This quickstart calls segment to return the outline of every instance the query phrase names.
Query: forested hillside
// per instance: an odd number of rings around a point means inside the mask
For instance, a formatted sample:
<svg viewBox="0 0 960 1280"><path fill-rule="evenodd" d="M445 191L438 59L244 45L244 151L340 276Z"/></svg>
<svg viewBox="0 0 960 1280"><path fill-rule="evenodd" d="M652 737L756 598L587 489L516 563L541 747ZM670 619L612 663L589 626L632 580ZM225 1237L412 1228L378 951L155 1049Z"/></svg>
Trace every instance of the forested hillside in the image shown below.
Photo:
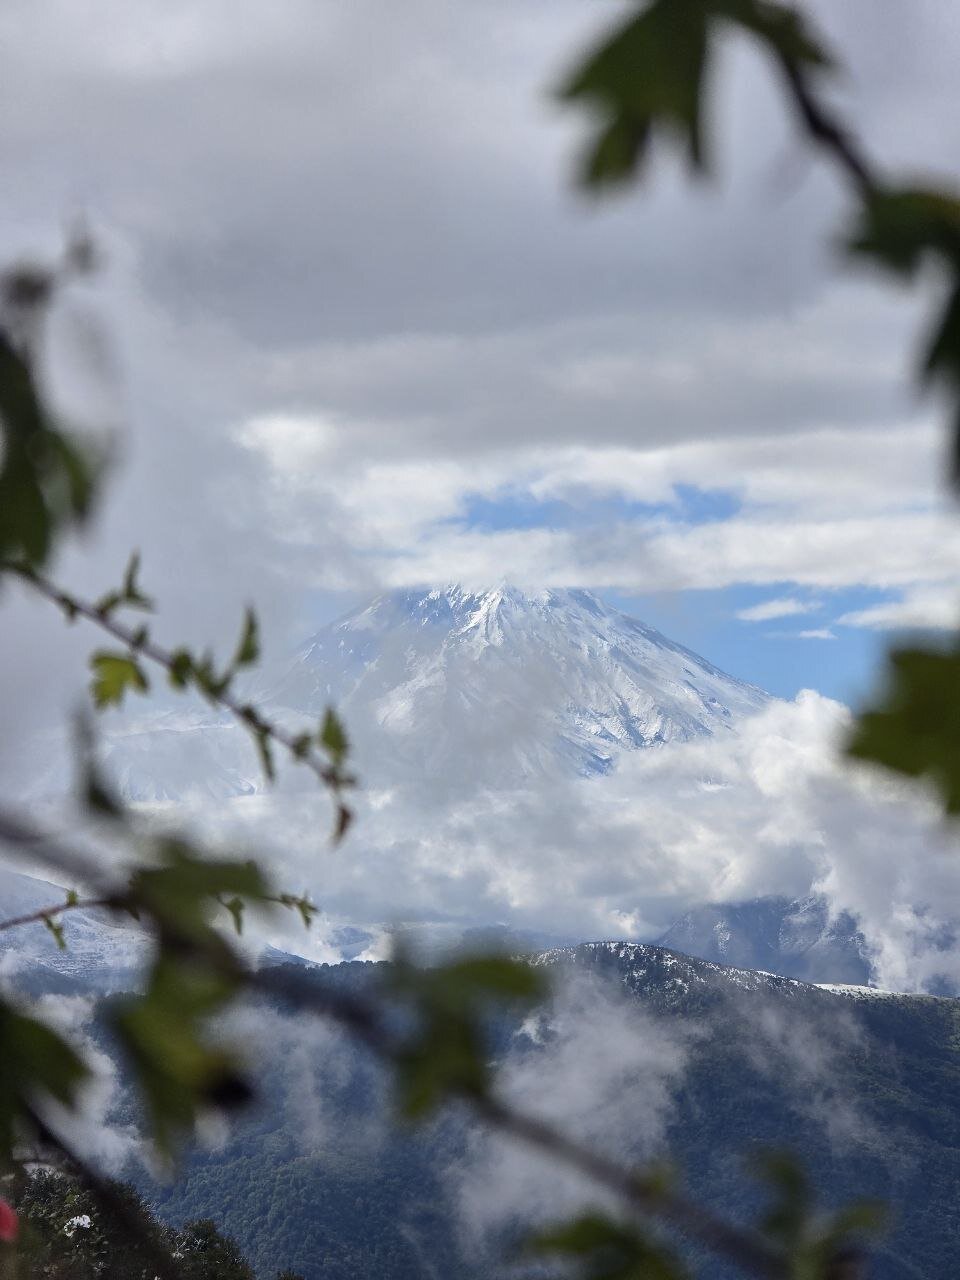
<svg viewBox="0 0 960 1280"><path fill-rule="evenodd" d="M539 958L562 974L560 991L588 982L588 995L532 1024L497 1029L508 1082L530 1068L556 1091L570 1085L571 1072L558 1082L554 1062L582 1053L580 1076L591 1074L600 1109L607 1109L625 1155L650 1156L650 1081L669 1089L652 1147L670 1152L695 1195L740 1218L757 1209L758 1193L746 1167L751 1150L790 1148L805 1162L824 1205L875 1196L898 1206L889 1236L879 1244L872 1280L938 1280L949 1272L960 1241L956 1188L960 1171L960 1007L952 1000L884 995L864 989L826 990L791 980L713 965L658 948L619 943L588 945ZM370 1063L352 1050L349 1071L319 1052L311 1082L300 1077L293 1101L289 1076L274 1075L270 1093L221 1150L194 1156L176 1184L150 1189L162 1214L174 1221L210 1215L237 1239L263 1276L285 1263L312 1280L350 1280L370 1276L494 1276L516 1224L539 1214L555 1195L549 1170L519 1169L482 1149L456 1120L399 1134L378 1123L386 1103L384 1083ZM657 1060L603 1064L603 1056L629 1053L656 1038L680 1052L683 1064L665 1073ZM353 964L323 971L351 984L372 980L377 966ZM609 1000L608 1046L595 1044L594 1009ZM515 1210L475 1206L497 1182ZM638 1040L623 1044L630 1017L636 1017ZM323 1088L326 1100L312 1117L309 1110ZM584 1019L580 1041L571 1020ZM530 1190L542 1178L542 1197Z"/></svg>

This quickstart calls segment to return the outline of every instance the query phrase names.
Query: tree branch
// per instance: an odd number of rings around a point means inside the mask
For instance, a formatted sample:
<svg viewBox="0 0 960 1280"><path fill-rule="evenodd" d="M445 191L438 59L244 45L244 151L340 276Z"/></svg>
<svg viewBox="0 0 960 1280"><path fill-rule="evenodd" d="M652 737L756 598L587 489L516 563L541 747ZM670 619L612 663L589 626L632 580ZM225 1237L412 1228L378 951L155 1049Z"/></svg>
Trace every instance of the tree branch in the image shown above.
<svg viewBox="0 0 960 1280"><path fill-rule="evenodd" d="M845 174L863 199L868 199L881 187L881 181L853 134L838 118L831 114L814 95L802 70L772 45L776 61L787 85L790 97L812 141L828 154Z"/></svg>
<svg viewBox="0 0 960 1280"><path fill-rule="evenodd" d="M61 589L54 583L28 566L18 562L0 561L0 569L15 574L36 592L60 608L70 620L80 616L120 643L133 653L164 669L170 675L176 675L177 663L174 653L146 637L140 629L118 622L106 611ZM338 796L342 786L350 783L314 747L305 743L304 737L265 717L259 709L233 695L228 689L218 690L200 687L201 694L210 702L226 711L251 734L267 739L286 750L292 758L308 767L328 789Z"/></svg>
<svg viewBox="0 0 960 1280"><path fill-rule="evenodd" d="M82 900L69 901L46 908L42 908L26 914L0 921L0 932L35 923L44 923L68 911L79 909L108 908L115 904L115 899L107 897Z"/></svg>

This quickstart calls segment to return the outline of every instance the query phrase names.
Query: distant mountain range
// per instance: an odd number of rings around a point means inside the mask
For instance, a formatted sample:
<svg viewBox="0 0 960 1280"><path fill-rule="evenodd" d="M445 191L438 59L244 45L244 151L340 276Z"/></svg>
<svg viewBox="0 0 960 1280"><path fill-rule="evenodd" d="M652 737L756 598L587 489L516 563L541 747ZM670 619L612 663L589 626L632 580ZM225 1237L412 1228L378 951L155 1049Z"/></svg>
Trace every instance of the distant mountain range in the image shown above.
<svg viewBox="0 0 960 1280"><path fill-rule="evenodd" d="M868 943L848 912L831 919L826 899L816 895L793 900L772 896L734 904L705 904L686 913L656 940L661 945L708 961L766 971L811 982L867 984L871 976Z"/></svg>
<svg viewBox="0 0 960 1280"><path fill-rule="evenodd" d="M557 1108L575 1129L595 1115L582 1110L598 1088L596 1141L613 1144L620 1158L643 1160L666 1150L682 1167L694 1194L733 1216L751 1215L758 1204L742 1161L755 1147L790 1148L803 1159L826 1205L869 1195L892 1201L897 1212L893 1232L880 1243L870 1280L941 1280L960 1246L960 1218L955 1191L960 1172L960 1005L956 1000L890 994L851 982L864 944L848 920L829 921L820 900L764 899L734 906L709 906L687 914L666 932L674 947L612 941L534 951L529 961L550 972L556 1001L522 1024L498 1030L494 1053L506 1061L507 1080L537 1082L531 1098ZM174 1181L158 1184L138 1166L125 1171L170 1221L208 1215L239 1240L264 1277L287 1264L310 1280L365 1280L383 1274L406 1280L436 1273L493 1280L517 1213L557 1212L547 1170L532 1175L497 1156L491 1166L457 1116L411 1132L391 1127L387 1083L361 1052L320 1025L260 1004L237 1022L251 1054L265 1052L262 1101L215 1150L195 1149ZM64 917L66 952L38 925L0 935L0 977L22 993L94 996L130 988L147 943L137 927L97 912L75 911ZM5 917L52 905L63 898L57 886L5 871L0 876L0 910ZM365 986L389 971L383 965L347 963L310 967L317 981ZM488 1216L491 1202L501 1205L478 1239L467 1230L478 1194ZM121 1092L108 1122L129 1126L138 1114L130 1096ZM821 973L820 986L768 970L794 966ZM512 946L512 934L494 931L469 938ZM706 960L678 952L679 943L713 953ZM272 950L264 963L305 965ZM759 955L764 972L742 962L747 953ZM728 1272L710 1263L709 1275L728 1280Z"/></svg>
<svg viewBox="0 0 960 1280"><path fill-rule="evenodd" d="M869 1280L940 1280L951 1273L960 1239L956 1187L960 1172L960 1013L954 1000L885 994L860 987L819 988L797 980L698 960L656 946L610 942L549 950L530 959L549 973L556 995L539 1012L495 1031L494 1054L504 1062L508 1092L624 1161L642 1163L669 1152L694 1196L734 1219L748 1220L760 1210L746 1164L756 1149L790 1150L803 1161L825 1209L867 1196L889 1200L896 1210L891 1232L879 1241ZM458 1112L421 1127L393 1126L388 1082L367 1055L309 1018L288 1018L265 1002L237 1020L250 1053L264 1052L261 1101L215 1149L195 1149L173 1180L157 1184L142 1168L128 1171L163 1216L174 1222L208 1216L237 1238L264 1278L286 1264L310 1280L415 1280L436 1274L488 1280L503 1273L504 1252L520 1224L562 1216L572 1190L548 1164L525 1164L522 1151L487 1149ZM315 981L362 989L388 975L388 966L350 963L316 969ZM731 1280L733 1275L716 1261L692 1256L693 1273ZM136 1114L126 1100L118 1112L128 1124Z"/></svg>

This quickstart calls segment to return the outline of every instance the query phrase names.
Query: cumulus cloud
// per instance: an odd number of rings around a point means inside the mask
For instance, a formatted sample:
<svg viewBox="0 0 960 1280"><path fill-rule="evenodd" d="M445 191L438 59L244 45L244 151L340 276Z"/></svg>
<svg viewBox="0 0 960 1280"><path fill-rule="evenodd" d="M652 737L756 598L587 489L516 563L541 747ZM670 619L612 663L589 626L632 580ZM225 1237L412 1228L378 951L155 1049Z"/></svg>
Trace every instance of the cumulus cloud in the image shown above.
<svg viewBox="0 0 960 1280"><path fill-rule="evenodd" d="M871 943L877 981L894 989L924 988L941 976L960 977L957 957L943 947L943 938L960 916L959 841L926 791L878 771L845 763L840 753L852 719L847 708L808 690L794 702L777 702L741 724L738 733L626 753L614 774L576 781L555 774L523 790L494 790L444 780L441 769L421 784L374 785L358 794L359 817L344 849L332 855L320 847L329 819L326 797L304 790L203 804L194 810L196 822L234 848L245 843L267 857L279 882L308 888L327 913L330 939L337 920L365 926L430 921L463 926L503 923L540 934L577 939L655 937L687 908L708 901L736 901L766 894L826 893L834 911L850 910ZM279 931L270 935L277 945L301 949L302 939L291 930L285 942Z"/></svg>

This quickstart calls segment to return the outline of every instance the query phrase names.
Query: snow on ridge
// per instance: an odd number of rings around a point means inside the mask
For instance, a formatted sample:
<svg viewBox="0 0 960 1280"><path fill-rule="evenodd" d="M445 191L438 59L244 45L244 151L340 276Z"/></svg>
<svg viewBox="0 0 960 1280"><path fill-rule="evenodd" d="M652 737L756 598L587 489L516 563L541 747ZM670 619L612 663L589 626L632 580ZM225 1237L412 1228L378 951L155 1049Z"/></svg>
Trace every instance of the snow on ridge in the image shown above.
<svg viewBox="0 0 960 1280"><path fill-rule="evenodd" d="M818 993L850 1000L894 999L949 1000L955 997L898 992L857 984L812 983L759 969L746 969L705 960L653 944L615 940L605 940L549 949L528 958L531 964L547 967L555 965L590 963L605 953L619 960L626 976L642 977L652 971L667 989L689 990L692 985L716 986L724 983L748 991L772 989L793 994Z"/></svg>
<svg viewBox="0 0 960 1280"><path fill-rule="evenodd" d="M515 785L548 769L583 775L609 772L620 752L732 731L740 718L757 712L771 700L763 691L724 673L705 660L582 588L554 588L531 592L504 583L477 591L459 584L387 592L313 636L269 694L276 704L310 714L321 713L327 702L336 701L362 749L365 717L379 733L374 767L390 755L392 742L411 770L476 772L488 786Z"/></svg>

